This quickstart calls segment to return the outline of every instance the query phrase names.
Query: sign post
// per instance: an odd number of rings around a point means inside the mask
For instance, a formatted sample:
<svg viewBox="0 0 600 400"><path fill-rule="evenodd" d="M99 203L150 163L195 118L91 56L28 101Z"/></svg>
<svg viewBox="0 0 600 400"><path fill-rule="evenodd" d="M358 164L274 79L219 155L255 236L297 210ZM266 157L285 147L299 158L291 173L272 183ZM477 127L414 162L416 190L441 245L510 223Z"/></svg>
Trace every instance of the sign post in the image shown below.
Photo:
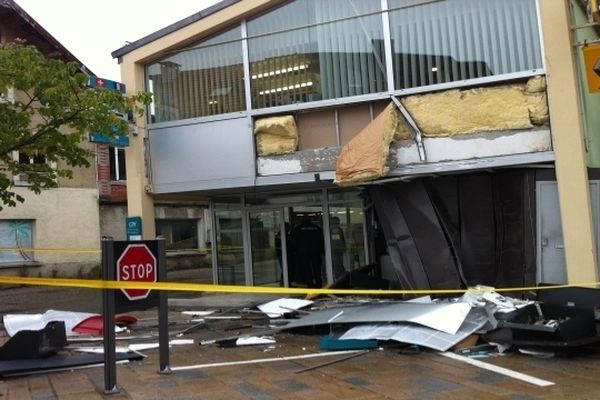
<svg viewBox="0 0 600 400"><path fill-rule="evenodd" d="M105 394L116 394L120 392L116 380L116 356L115 319L115 294L113 289L103 289L103 334L104 356L104 380L105 384L104 391ZM102 257L102 278L106 281L111 281L115 280L115 269L113 268L114 252L114 243L112 239L103 237L101 243Z"/></svg>
<svg viewBox="0 0 600 400"><path fill-rule="evenodd" d="M138 289L124 288L119 290L105 289L103 293L104 339L104 352L105 394L114 394L120 392L116 381L115 326L114 319L116 313L126 312L136 310L143 310L154 307L158 307L159 332L159 373L167 374L171 372L169 365L168 308L167 291L152 291L148 289ZM114 241L110 238L102 238L102 257L103 279L107 281L138 282L149 282L166 281L166 247L164 237L151 241Z"/></svg>

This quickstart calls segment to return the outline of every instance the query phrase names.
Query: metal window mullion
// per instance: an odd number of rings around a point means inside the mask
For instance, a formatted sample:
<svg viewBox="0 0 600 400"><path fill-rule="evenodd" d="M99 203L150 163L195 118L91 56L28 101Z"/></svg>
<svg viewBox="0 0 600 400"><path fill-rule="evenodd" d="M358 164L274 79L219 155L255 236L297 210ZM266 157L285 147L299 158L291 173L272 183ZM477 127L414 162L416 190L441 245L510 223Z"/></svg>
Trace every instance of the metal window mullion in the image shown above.
<svg viewBox="0 0 600 400"><path fill-rule="evenodd" d="M244 258L244 262L245 282L246 286L254 286L254 280L252 268L252 258L250 230L250 225L248 209L245 203L245 195L240 195L242 227L243 250Z"/></svg>
<svg viewBox="0 0 600 400"><path fill-rule="evenodd" d="M114 157L115 163L114 161L115 175L115 180L118 181L120 180L120 167L119 169L120 162L118 149L117 147L113 147Z"/></svg>
<svg viewBox="0 0 600 400"><path fill-rule="evenodd" d="M336 136L337 146L341 146L342 144L340 128L339 114L339 110L337 107L334 111L335 123L335 132Z"/></svg>
<svg viewBox="0 0 600 400"><path fill-rule="evenodd" d="M285 228L285 222L286 224L285 215L285 211L283 207L276 209L279 213L280 219L280 246L282 265L281 264L282 272L283 286L289 287L289 273L288 269L289 261L287 257L288 252L286 247L290 244L287 241L287 232Z"/></svg>
<svg viewBox="0 0 600 400"><path fill-rule="evenodd" d="M333 269L332 255L331 246L331 237L329 221L329 201L328 196L327 189L323 189L323 200L322 204L323 212L323 216L322 220L323 224L324 246L325 252L325 262L326 278L327 284L331 284L334 282Z"/></svg>
<svg viewBox="0 0 600 400"><path fill-rule="evenodd" d="M541 66L544 72L547 70L545 53L545 49L541 17L540 3L539 0L535 0L536 10L536 17L538 32L538 44L540 48Z"/></svg>
<svg viewBox="0 0 600 400"><path fill-rule="evenodd" d="M247 21L243 19L241 25L242 45L243 65L245 98L246 104L246 110L250 111L252 107L251 84L251 80L249 58L249 51L247 35Z"/></svg>
<svg viewBox="0 0 600 400"><path fill-rule="evenodd" d="M211 219L211 250L212 270L213 284L219 284L218 273L218 259L217 234L217 221L216 212L214 204L214 200L211 199L209 203L209 208Z"/></svg>
<svg viewBox="0 0 600 400"><path fill-rule="evenodd" d="M371 256L371 250L369 245L369 241L367 225L368 220L367 219L367 213L365 207L365 200L363 199L361 203L362 214L363 240L363 244L365 260L365 265L372 263Z"/></svg>
<svg viewBox="0 0 600 400"><path fill-rule="evenodd" d="M388 93L393 93L395 89L395 85L393 63L393 56L391 38L390 22L388 8L388 0L381 0L383 33L385 52L386 73L387 77Z"/></svg>

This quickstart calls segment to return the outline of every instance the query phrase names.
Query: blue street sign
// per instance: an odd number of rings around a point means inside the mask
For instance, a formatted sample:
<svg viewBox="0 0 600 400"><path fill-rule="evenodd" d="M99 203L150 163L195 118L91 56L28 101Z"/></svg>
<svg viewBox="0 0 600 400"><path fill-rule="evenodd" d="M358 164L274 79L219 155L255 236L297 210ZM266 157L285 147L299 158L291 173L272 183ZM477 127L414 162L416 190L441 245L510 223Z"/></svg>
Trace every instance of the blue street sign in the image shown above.
<svg viewBox="0 0 600 400"><path fill-rule="evenodd" d="M94 76L90 76L88 80L87 86L93 88L103 88L120 91L122 93L126 93L126 88L125 84L110 80L101 78Z"/></svg>
<svg viewBox="0 0 600 400"><path fill-rule="evenodd" d="M118 135L111 137L107 135L100 133L91 133L89 136L89 141L93 143L106 144L116 147L129 147L129 137L124 135Z"/></svg>
<svg viewBox="0 0 600 400"><path fill-rule="evenodd" d="M129 137L124 135L117 135L112 137L99 132L89 134L89 141L93 143L105 144L117 147L129 147ZM88 80L87 86L91 88L102 88L112 90L116 90L122 93L126 93L126 87L124 84L114 81L93 76L90 76ZM122 116L121 116L121 118L127 118Z"/></svg>

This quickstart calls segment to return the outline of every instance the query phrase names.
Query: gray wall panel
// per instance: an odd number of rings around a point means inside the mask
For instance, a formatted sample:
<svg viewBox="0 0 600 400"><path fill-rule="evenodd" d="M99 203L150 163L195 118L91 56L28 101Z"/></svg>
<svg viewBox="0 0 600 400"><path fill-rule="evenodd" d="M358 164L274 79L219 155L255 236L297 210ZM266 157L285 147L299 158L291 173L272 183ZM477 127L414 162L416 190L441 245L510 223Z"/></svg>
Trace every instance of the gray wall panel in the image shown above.
<svg viewBox="0 0 600 400"><path fill-rule="evenodd" d="M231 182L235 181L243 185L253 185L255 176L254 141L249 120L245 117L167 128L150 130L149 137L152 180L155 192L170 192L169 188L177 187L177 191L199 190L231 187Z"/></svg>

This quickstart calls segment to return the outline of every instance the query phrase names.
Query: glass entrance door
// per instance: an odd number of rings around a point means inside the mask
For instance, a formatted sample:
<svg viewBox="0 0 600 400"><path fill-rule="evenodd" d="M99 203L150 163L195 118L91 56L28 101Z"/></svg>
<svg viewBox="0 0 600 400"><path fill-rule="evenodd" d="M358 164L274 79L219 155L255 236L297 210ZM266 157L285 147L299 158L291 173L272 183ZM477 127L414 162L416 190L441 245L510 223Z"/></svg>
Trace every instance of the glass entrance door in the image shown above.
<svg viewBox="0 0 600 400"><path fill-rule="evenodd" d="M285 228L283 223L283 210L277 209L275 210L263 210L249 211L250 233L250 241L253 281L254 285L261 286L283 286L287 283L286 260L286 253L284 249L286 248Z"/></svg>

